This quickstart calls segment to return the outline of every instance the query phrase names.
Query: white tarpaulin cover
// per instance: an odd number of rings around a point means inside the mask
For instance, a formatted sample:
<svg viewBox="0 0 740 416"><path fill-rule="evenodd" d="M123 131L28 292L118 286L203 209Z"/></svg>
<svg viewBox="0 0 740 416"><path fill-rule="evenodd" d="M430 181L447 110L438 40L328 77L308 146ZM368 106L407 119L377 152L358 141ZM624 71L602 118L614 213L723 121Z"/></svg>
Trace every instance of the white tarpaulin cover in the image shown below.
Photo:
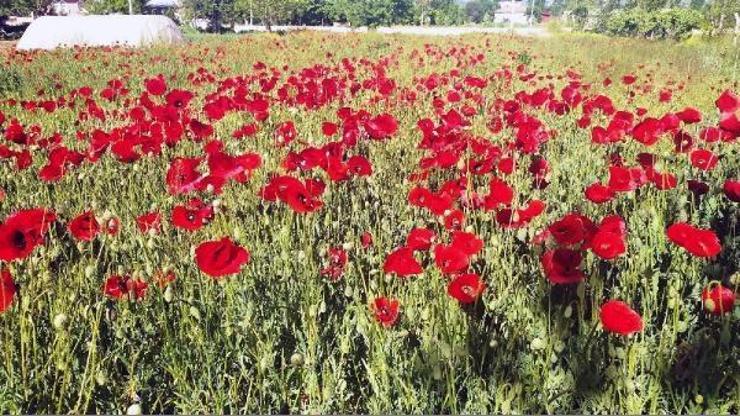
<svg viewBox="0 0 740 416"><path fill-rule="evenodd" d="M159 15L89 15L87 16L44 16L33 21L17 44L17 50L48 49L54 49L60 47L83 46L123 46L136 47L159 43L166 44L179 43L183 41L183 37L177 25L167 17Z"/></svg>

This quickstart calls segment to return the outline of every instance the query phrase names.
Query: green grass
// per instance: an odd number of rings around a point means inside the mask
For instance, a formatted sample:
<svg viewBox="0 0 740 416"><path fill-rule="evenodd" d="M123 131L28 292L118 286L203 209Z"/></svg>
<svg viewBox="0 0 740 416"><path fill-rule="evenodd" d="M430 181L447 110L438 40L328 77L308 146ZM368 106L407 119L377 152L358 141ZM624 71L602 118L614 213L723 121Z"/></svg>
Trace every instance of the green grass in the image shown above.
<svg viewBox="0 0 740 416"><path fill-rule="evenodd" d="M543 191L530 191L526 162L509 180L522 195L546 200L549 210L523 231L501 229L484 213L470 213L468 223L486 244L474 267L489 285L480 303L464 309L446 294L446 279L430 265L421 276L405 280L382 275L385 254L402 244L410 228L437 220L407 204L408 180L419 159L417 119L433 116L430 94L422 94L418 104L369 103L369 91L356 97L312 112L274 105L269 119L254 139L230 140L230 133L252 117L234 113L214 125L229 152L259 151L265 163L246 184L227 186L219 199L224 210L213 223L190 235L166 223L161 235L144 236L135 228L135 216L156 208L167 218L170 208L184 199L167 195L164 176L171 157L197 154L198 146L188 142L128 166L107 155L97 164L85 164L54 185L42 184L35 175L46 159L37 155L31 169L16 173L10 161L0 161L0 185L8 195L0 204L0 219L19 208L45 205L67 220L87 209L120 217L123 229L118 236L99 236L94 243L76 244L60 229L27 260L9 265L20 289L13 307L0 316L0 413L119 413L138 400L146 413L388 413L740 413L740 319L738 312L720 319L703 314L699 294L706 282L736 274L740 258L737 209L718 190L725 178L739 176L738 143L718 148L721 166L703 177L714 188L700 205L691 204L684 180L699 176L666 139L654 149L679 178L679 188L664 193L649 187L601 207L585 202L582 189L605 176L607 148L590 145L589 132L575 128L576 115L560 117L536 113L558 136L542 149L552 168L551 185ZM61 51L26 56L5 52L3 68L21 75L2 98L33 99L41 88L52 98L84 85L100 90L109 79L121 77L135 97L142 89L142 80L159 73L172 77L168 84L198 92L191 107L199 110L205 95L216 90L216 85L193 86L186 77L202 66L218 79L249 74L256 60L292 72L316 64L337 65L344 56L352 59L362 80L371 69L353 59L389 59L388 74L400 88L411 87L414 77L445 73L456 67L456 57L427 58L420 65L411 54L429 44L441 51L463 47L486 56L484 64L462 69L463 74L489 76L506 64L513 69L524 54L531 58L530 69L556 78L536 82L538 87L553 82L560 90L567 67L579 71L594 93L604 90L620 108L646 107L655 115L689 105L702 109L708 122L716 122L713 102L723 89L738 89L738 52L729 41L674 43L560 34L543 40L481 35L447 39L353 34L343 36L303 33L227 38L200 36L184 47L122 51ZM399 121L399 131L389 142L363 145L375 171L370 179L328 185L324 208L313 215L298 216L282 205L267 209L256 194L287 153L273 146L272 130L281 121L293 119L302 139L321 143L321 121L336 119L335 111L345 105L378 113L390 110ZM589 255L583 265L590 278L576 287L552 287L541 272L538 250L528 240L554 220L573 209L597 219L616 211L628 221L629 254L609 264ZM241 273L216 283L198 271L190 253L200 242L227 235L249 249L252 259ZM666 241L665 227L685 216L697 225L724 228L723 255L715 261L695 259ZM121 125L121 119L76 121L76 110L32 114L0 104L0 111L41 127L45 136L58 130L70 147L79 146L74 133ZM109 274L129 272L147 279L163 267L174 271L178 279L166 292L153 285L142 302L113 301L104 296L100 287ZM610 297L626 300L645 317L645 332L628 339L608 335L598 328L598 307ZM351 243L349 264L340 282L330 283L319 274L327 247ZM401 301L401 319L393 329L380 327L370 312L369 301L383 294ZM654 91L628 102L620 78L631 71L650 82ZM533 88L516 79L509 88L493 82L484 92L488 101ZM471 132L501 144L511 135L488 133L487 115L474 116ZM657 91L670 82L686 85L670 104L657 103ZM629 163L643 148L632 142L620 146ZM375 245L366 251L359 248L359 235L371 231ZM445 172L433 175L433 183L451 177ZM615 81L609 89L600 85L605 76ZM106 110L117 106L99 101Z"/></svg>

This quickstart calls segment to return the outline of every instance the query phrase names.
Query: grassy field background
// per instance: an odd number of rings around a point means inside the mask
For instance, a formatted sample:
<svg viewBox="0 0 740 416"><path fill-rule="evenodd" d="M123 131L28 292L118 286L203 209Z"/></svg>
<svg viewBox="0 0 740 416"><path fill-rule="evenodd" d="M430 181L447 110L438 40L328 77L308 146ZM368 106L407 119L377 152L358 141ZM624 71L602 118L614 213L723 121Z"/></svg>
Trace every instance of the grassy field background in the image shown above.
<svg viewBox="0 0 740 416"><path fill-rule="evenodd" d="M415 78L448 73L458 66L461 74L488 77L503 67L524 64L541 79L489 84L482 92L487 104L553 83L559 92L569 67L621 109L645 108L656 115L693 105L704 113L707 122L716 122L714 101L724 89L740 91L739 56L729 39L658 42L569 34L537 39L479 35L453 38L301 33L283 36L262 34L230 38L199 36L183 47L135 50L72 50L27 55L1 50L0 111L27 124L39 124L45 136L58 131L71 148L79 144L75 134L124 124L113 110L127 106L98 99L108 119L78 120L78 108L30 112L1 102L60 96L85 85L99 93L110 79L121 79L133 98L143 90L143 80L164 73L170 87L194 91L193 112L199 116L205 96L219 90L219 80L253 74L255 61L280 70L279 85L306 67L343 77L341 59L348 58L363 81L381 66L396 83L396 93L382 100L369 90L314 110L273 103L269 118L253 138L233 140L230 133L251 120L251 116L232 112L213 126L231 152L256 151L264 162L247 183L228 187L217 198L222 212L200 232L184 233L165 223L159 235L145 235L137 231L134 219L142 213L159 209L165 219L173 205L183 201L166 193L164 178L171 157L198 155L200 146L189 141L131 164L122 164L106 154L97 164L84 164L55 184L42 183L36 175L46 158L34 157L32 168L18 172L10 161L0 161L0 185L7 195L0 203L0 218L20 208L44 206L67 220L88 209L121 219L121 233L78 244L58 230L27 260L9 265L20 291L12 308L0 315L0 413L122 412L136 402L148 413L335 413L706 413L740 413L740 313L718 318L703 313L699 292L711 279L739 284L740 245L737 206L721 196L721 182L740 173L738 142L715 149L722 161L716 170L697 174L667 139L651 148L680 182L676 189L665 192L650 188L597 207L583 199L584 187L606 177L607 148L591 145L589 131L575 127L579 112L559 118L542 110L537 115L558 136L541 148L552 169L547 189L533 191L525 163L508 179L524 200L534 196L547 202L548 210L527 228L512 231L497 226L488 213L470 213L467 223L486 245L474 267L488 286L478 304L464 308L446 294L446 279L431 266L420 276L403 280L383 274L383 261L414 226L440 227L435 218L407 204L410 176L420 159L418 120L433 116L433 93L421 91L412 105L399 98L404 88L416 89ZM322 144L321 122L334 119L341 106L395 115L400 129L388 142L359 144L375 170L371 177L338 184L328 182L322 210L306 216L262 202L257 194L288 151L274 147L273 129L282 121L293 120L301 140ZM553 287L543 275L537 249L528 242L552 221L575 209L595 219L616 211L626 219L629 232L629 254L608 265L590 256L583 263L589 279L579 285ZM192 259L193 246L226 235L249 249L252 259L240 274L215 282L200 273ZM680 219L722 231L723 254L715 260L695 259L666 241L664 229ZM178 279L164 290L152 285L140 302L109 300L100 290L107 275L128 272L148 280L160 269L173 270ZM643 315L646 330L630 338L614 337L598 328L598 307L610 298L624 299ZM399 298L402 314L397 326L385 328L376 322L368 304L379 295ZM320 276L328 248L343 245L349 253L349 263L338 283ZM511 132L489 133L486 106L479 107L469 132L499 144L509 140ZM699 204L693 202L685 185L686 178L700 177L714 188ZM635 86L633 99L619 80L630 72L652 88L648 93ZM645 148L630 140L617 148L630 162ZM674 90L672 102L658 103L657 92L666 86ZM365 251L358 245L362 232L372 233L374 245ZM451 178L449 172L438 172L431 183ZM479 65L468 64L479 53L486 58Z"/></svg>

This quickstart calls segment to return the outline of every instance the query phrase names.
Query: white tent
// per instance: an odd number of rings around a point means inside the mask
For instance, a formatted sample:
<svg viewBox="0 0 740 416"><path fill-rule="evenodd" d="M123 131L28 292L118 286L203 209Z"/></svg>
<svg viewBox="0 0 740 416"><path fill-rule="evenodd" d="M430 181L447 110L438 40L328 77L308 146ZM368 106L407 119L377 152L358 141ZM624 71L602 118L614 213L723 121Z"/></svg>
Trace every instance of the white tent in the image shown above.
<svg viewBox="0 0 740 416"><path fill-rule="evenodd" d="M154 44L171 44L183 42L183 37L177 25L169 18L159 15L91 15L87 16L46 16L36 19L27 29L17 44L17 50L52 49L60 47L83 46L101 47L106 46L121 46L136 47Z"/></svg>

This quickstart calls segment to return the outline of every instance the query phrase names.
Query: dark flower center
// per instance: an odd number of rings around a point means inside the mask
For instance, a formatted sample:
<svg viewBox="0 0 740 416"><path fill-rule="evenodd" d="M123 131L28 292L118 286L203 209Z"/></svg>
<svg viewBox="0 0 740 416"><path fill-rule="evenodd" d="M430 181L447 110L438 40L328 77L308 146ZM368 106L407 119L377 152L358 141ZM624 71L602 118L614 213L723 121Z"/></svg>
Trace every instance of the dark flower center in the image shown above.
<svg viewBox="0 0 740 416"><path fill-rule="evenodd" d="M27 243L25 234L21 231L17 230L13 232L12 239L12 243L14 247L20 250L26 249Z"/></svg>

